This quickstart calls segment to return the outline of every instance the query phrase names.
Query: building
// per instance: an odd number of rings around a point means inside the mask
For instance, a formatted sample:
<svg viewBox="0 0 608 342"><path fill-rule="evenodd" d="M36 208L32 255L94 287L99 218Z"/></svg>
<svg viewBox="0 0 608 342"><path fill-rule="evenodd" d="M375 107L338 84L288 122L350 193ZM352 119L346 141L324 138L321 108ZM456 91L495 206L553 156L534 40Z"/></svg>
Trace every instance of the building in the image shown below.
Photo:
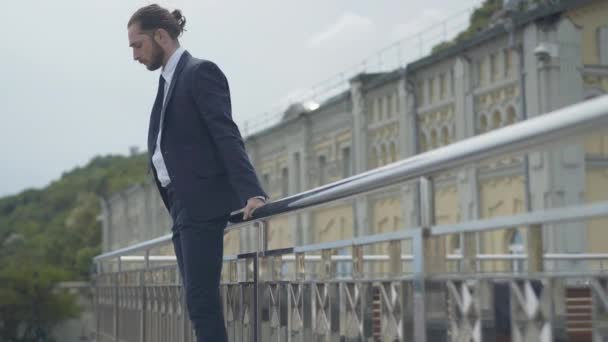
<svg viewBox="0 0 608 342"><path fill-rule="evenodd" d="M264 187L274 200L332 182L530 118L608 92L608 2L603 0L562 0L540 5L526 12L504 13L488 28L473 37L399 69L384 73L362 74L350 80L350 89L322 103L315 110L297 104L289 108L279 124L246 137L247 149ZM608 136L604 130L527 155L508 157L435 176L435 223L442 224L516 214L530 209L537 210L602 200L608 198ZM405 229L419 225L415 183L408 183L363 197L344 201L308 212L273 218L269 223L269 248L277 248ZM170 221L152 183L137 186L103 201L104 252L169 233ZM608 253L604 242L608 237L603 219L590 222L569 223L544 233L547 253ZM461 246L473 247L480 254L521 253L526 236L523 230L515 227L476 236L452 236L434 243L433 251L439 255L463 253ZM225 251L230 254L254 249L251 232L226 234ZM487 261L480 266L481 270L518 270L523 265L509 261ZM556 268L585 266L572 262L552 265ZM435 265L439 270L454 267L446 263ZM373 253L384 253L381 247Z"/></svg>

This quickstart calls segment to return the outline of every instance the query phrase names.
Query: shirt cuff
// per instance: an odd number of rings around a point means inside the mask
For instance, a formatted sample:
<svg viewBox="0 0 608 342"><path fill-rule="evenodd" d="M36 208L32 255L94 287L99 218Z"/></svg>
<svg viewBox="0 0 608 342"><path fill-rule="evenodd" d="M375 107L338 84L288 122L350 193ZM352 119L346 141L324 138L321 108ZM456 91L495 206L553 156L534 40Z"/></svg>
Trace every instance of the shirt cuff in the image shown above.
<svg viewBox="0 0 608 342"><path fill-rule="evenodd" d="M267 202L267 198L263 196L256 196L253 198L257 198L261 200L265 203Z"/></svg>

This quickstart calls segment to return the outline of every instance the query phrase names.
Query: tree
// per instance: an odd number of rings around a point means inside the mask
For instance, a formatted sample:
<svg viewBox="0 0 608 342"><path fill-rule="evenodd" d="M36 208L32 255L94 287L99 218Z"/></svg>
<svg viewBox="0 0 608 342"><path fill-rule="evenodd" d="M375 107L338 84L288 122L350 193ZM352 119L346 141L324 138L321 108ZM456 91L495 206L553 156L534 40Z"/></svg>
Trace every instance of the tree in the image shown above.
<svg viewBox="0 0 608 342"><path fill-rule="evenodd" d="M454 45L470 38L479 32L483 31L490 26L494 14L503 9L503 0L485 0L480 6L474 10L470 18L468 27L457 35L453 40L441 42L433 47L430 54L436 53L446 48ZM541 0L529 0L527 4L529 6L541 3ZM527 9L525 6L520 9Z"/></svg>
<svg viewBox="0 0 608 342"><path fill-rule="evenodd" d="M0 341L23 342L37 341L36 336L42 332L48 332L56 324L67 318L77 317L79 310L73 296L65 292L55 289L55 283L66 279L67 273L55 267L21 260L13 260L0 269L0 283L4 285L0 289Z"/></svg>
<svg viewBox="0 0 608 342"><path fill-rule="evenodd" d="M95 157L86 165L64 173L61 178L42 189L31 189L18 194L0 199L0 341L19 342L36 340L36 335L49 334L53 326L65 319L79 315L74 297L57 289L57 282L72 280L88 280L92 257L100 253L101 227L97 218L100 214L99 197L105 197L135 184L144 182L146 178L147 158L145 153L128 157L120 156Z"/></svg>

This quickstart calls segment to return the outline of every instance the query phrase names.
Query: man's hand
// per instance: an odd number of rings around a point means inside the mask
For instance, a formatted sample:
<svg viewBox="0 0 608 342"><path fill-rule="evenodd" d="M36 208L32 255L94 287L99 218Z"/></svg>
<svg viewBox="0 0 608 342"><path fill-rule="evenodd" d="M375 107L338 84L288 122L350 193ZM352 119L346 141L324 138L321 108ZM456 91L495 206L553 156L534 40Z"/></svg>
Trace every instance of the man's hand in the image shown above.
<svg viewBox="0 0 608 342"><path fill-rule="evenodd" d="M247 203L244 209L242 210L244 211L243 220L246 220L253 217L252 216L253 214L256 209L265 205L265 201L258 197L255 197L248 199Z"/></svg>

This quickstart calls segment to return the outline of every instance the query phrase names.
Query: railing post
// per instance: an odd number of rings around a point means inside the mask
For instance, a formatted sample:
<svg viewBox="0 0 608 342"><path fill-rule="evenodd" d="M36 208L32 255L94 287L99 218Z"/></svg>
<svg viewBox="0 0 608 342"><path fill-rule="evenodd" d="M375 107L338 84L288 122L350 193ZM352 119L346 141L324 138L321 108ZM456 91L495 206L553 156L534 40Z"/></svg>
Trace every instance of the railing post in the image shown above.
<svg viewBox="0 0 608 342"><path fill-rule="evenodd" d="M263 295L263 289L260 285L260 259L267 250L268 245L267 232L267 225L265 221L257 221L253 224L257 227L257 250L254 259L254 301L254 318L253 322L254 326L254 342L258 342L261 341L261 310L260 299Z"/></svg>
<svg viewBox="0 0 608 342"><path fill-rule="evenodd" d="M394 277L402 275L402 258L401 260L402 247L401 249L402 241L400 240L393 240L389 242L388 250L389 254L389 272L390 276Z"/></svg>
<svg viewBox="0 0 608 342"><path fill-rule="evenodd" d="M119 284L121 272L122 272L122 267L121 256L118 256L117 269L114 279L114 338L115 342L119 342L119 290L120 284Z"/></svg>
<svg viewBox="0 0 608 342"><path fill-rule="evenodd" d="M140 342L146 342L146 318L147 300L147 296L145 282L145 276L147 271L149 267L149 258L150 252L146 249L144 257L144 269L140 271L140 275L139 279L140 283L141 299L140 326Z"/></svg>
<svg viewBox="0 0 608 342"><path fill-rule="evenodd" d="M476 233L460 233L460 247L462 258L460 264L460 272L467 273L476 273L478 269L477 254L478 253L477 246L477 237Z"/></svg>
<svg viewBox="0 0 608 342"><path fill-rule="evenodd" d="M414 341L419 342L426 342L426 324L425 285L425 269L424 232L425 228L414 228L412 238L413 270L413 284L414 324Z"/></svg>
<svg viewBox="0 0 608 342"><path fill-rule="evenodd" d="M420 228L415 229L412 239L412 249L414 261L413 280L414 324L414 340L417 342L426 342L427 338L427 333L426 286L426 272L438 271L442 268L440 264L441 260L445 265L445 260L438 259L445 256L445 244L437 243L429 236L429 230L434 224L435 215L434 200L434 189L432 180L422 176L419 181L419 218Z"/></svg>
<svg viewBox="0 0 608 342"><path fill-rule="evenodd" d="M95 320L96 328L95 335L96 341L100 341L101 336L100 331L101 324L100 323L101 316L100 299L100 287L99 280L101 273L101 268L100 261L97 261L95 266L97 271L93 278L94 290L94 294L95 298L94 302Z"/></svg>
<svg viewBox="0 0 608 342"><path fill-rule="evenodd" d="M305 280L305 274L306 270L305 265L305 253L296 253L295 256L295 275L296 281L301 281Z"/></svg>
<svg viewBox="0 0 608 342"><path fill-rule="evenodd" d="M352 277L356 279L356 278L360 278L363 276L364 270L364 269L363 246L358 245L354 245L353 247L352 245Z"/></svg>
<svg viewBox="0 0 608 342"><path fill-rule="evenodd" d="M536 273L543 272L544 268L543 256L543 236L542 231L543 229L542 224L534 224L529 227L527 235L526 243L528 263L528 273Z"/></svg>
<svg viewBox="0 0 608 342"><path fill-rule="evenodd" d="M425 271L428 273L440 273L446 271L446 253L444 240L445 240L443 236L431 237L426 234L423 234L424 239L424 257L426 261L426 267ZM419 192L420 206L420 226L426 229L435 225L435 209L434 188L433 181L423 176L420 180Z"/></svg>
<svg viewBox="0 0 608 342"><path fill-rule="evenodd" d="M321 272L320 276L322 280L327 280L334 276L336 269L335 264L332 260L332 256L336 254L334 249L325 249L321 251Z"/></svg>
<svg viewBox="0 0 608 342"><path fill-rule="evenodd" d="M183 342L187 342L191 341L192 337L192 328L190 324L190 318L189 313L187 307L186 293L185 288L185 284L183 281L183 277L180 275L177 280L178 287L178 291L180 291L181 295L180 297L182 318L183 334ZM177 264L175 267L180 268Z"/></svg>

